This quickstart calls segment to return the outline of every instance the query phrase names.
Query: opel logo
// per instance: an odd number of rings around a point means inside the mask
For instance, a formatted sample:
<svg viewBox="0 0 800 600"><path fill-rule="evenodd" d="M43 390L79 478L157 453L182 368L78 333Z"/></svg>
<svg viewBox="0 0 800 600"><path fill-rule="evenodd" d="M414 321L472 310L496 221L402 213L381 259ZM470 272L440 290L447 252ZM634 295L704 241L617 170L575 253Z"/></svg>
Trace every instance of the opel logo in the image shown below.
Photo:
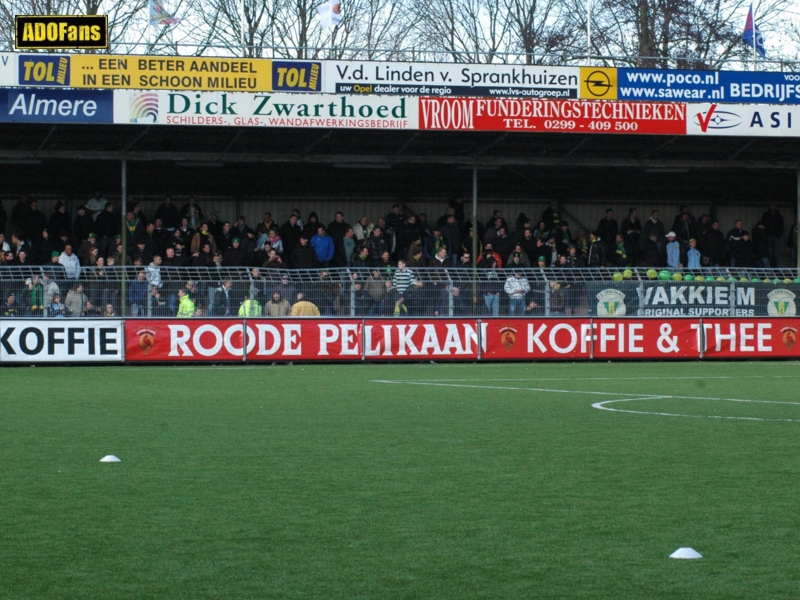
<svg viewBox="0 0 800 600"><path fill-rule="evenodd" d="M598 98L606 96L613 86L609 77L605 71L597 70L589 74L584 81L588 92L593 96Z"/></svg>

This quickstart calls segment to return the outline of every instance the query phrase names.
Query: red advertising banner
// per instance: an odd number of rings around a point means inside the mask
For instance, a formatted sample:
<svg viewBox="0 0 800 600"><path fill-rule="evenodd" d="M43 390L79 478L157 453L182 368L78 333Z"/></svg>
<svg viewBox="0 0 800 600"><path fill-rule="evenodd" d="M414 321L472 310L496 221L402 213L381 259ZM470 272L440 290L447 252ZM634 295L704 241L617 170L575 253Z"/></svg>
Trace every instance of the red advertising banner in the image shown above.
<svg viewBox="0 0 800 600"><path fill-rule="evenodd" d="M129 319L125 321L126 360L133 362L241 362L245 353L247 362L303 361L469 360L525 360L736 358L800 358L800 319L784 318L725 319L547 318L490 318L480 319L458 319L221 319Z"/></svg>
<svg viewBox="0 0 800 600"><path fill-rule="evenodd" d="M662 103L573 100L543 100L523 98L440 98L424 97L419 100L419 129L424 130L531 131L582 133L597 133L686 135L686 105L682 103Z"/></svg>
<svg viewBox="0 0 800 600"><path fill-rule="evenodd" d="M800 358L800 347L797 343L800 329L800 319L783 319L755 318L753 319L703 319L702 323L705 339L704 357L709 358ZM700 322L694 324L699 330Z"/></svg>
<svg viewBox="0 0 800 600"><path fill-rule="evenodd" d="M482 357L488 360L521 359L537 360L542 359L587 359L591 357L592 327L590 319L498 319L494 318L482 320L484 334L486 339Z"/></svg>
<svg viewBox="0 0 800 600"><path fill-rule="evenodd" d="M343 361L362 360L362 319L325 320L317 319L247 319L248 346L247 362L268 361Z"/></svg>
<svg viewBox="0 0 800 600"><path fill-rule="evenodd" d="M364 326L365 360L418 360L423 359L450 360L473 360L478 358L479 339L486 339L485 334L479 336L477 320L471 319L437 320L377 319L367 319Z"/></svg>
<svg viewBox="0 0 800 600"><path fill-rule="evenodd" d="M126 358L131 361L243 361L245 322L241 320L221 319L198 320L192 319L158 320L126 320ZM248 362L268 361L361 360L361 320L276 319L268 320L247 319L246 324L246 349Z"/></svg>
<svg viewBox="0 0 800 600"><path fill-rule="evenodd" d="M600 319L593 319L594 357L602 359L628 359L633 358L654 359L677 358L700 358L698 331L699 321L683 319L664 320L660 319Z"/></svg>
<svg viewBox="0 0 800 600"><path fill-rule="evenodd" d="M126 361L148 362L243 361L243 321L231 319L210 320L178 319L161 320L153 319L126 319L125 327Z"/></svg>

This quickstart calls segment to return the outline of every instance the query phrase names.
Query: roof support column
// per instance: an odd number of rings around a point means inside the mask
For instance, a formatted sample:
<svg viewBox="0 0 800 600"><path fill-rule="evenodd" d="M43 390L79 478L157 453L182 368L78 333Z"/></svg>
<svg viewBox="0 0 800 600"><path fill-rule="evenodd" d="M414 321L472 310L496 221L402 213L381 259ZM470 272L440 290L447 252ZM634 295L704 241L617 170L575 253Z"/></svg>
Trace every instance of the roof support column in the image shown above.
<svg viewBox="0 0 800 600"><path fill-rule="evenodd" d="M126 221L127 207L127 162L124 158L121 162L121 230L122 252L122 266L125 266L127 261L127 225ZM120 306L120 313L123 318L126 314L126 275L127 277L126 269L122 269L121 291Z"/></svg>
<svg viewBox="0 0 800 600"><path fill-rule="evenodd" d="M800 225L800 167L798 167L796 171L797 185L797 191L795 219L795 225ZM798 269L797 276L800 276L800 241L800 234L799 232L797 240L794 241L795 247L794 249L797 263L793 266ZM789 235L793 235L794 231L790 230Z"/></svg>
<svg viewBox="0 0 800 600"><path fill-rule="evenodd" d="M478 168L475 162L472 169L472 181L473 185L472 196L472 246L473 286L472 294L473 302L477 302L478 297L477 284L478 236L478 229L477 225L478 219L477 213L478 195ZM798 201L800 204L800 188L798 194ZM476 303L474 306L478 306Z"/></svg>

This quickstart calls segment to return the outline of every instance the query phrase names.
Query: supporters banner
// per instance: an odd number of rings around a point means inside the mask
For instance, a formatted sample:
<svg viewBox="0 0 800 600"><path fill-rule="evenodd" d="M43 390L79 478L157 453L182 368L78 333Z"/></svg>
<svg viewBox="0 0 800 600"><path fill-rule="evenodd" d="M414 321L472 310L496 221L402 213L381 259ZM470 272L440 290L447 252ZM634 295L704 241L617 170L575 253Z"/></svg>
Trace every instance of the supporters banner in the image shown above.
<svg viewBox="0 0 800 600"><path fill-rule="evenodd" d="M497 98L435 98L425 97L420 99L419 116L419 128L425 130L536 131L545 132L655 134L686 135L686 105L681 103L659 103L568 100L540 100Z"/></svg>
<svg viewBox="0 0 800 600"><path fill-rule="evenodd" d="M88 90L29 89L11 88L9 89L0 89L0 122L43 123L70 123L107 124L113 122L113 95L112 91Z"/></svg>
<svg viewBox="0 0 800 600"><path fill-rule="evenodd" d="M253 59L118 55L99 54L20 54L18 60L18 86L49 86L96 89L145 89L267 92L272 90L272 61L268 59Z"/></svg>
<svg viewBox="0 0 800 600"><path fill-rule="evenodd" d="M592 350L592 323L588 318L578 319L525 319L513 318L501 319L480 319L486 340L482 357L487 360L558 359L590 359Z"/></svg>
<svg viewBox="0 0 800 600"><path fill-rule="evenodd" d="M588 315L602 317L620 317L639 314L640 299L638 292L639 284L632 282L588 282L584 284L571 284L575 285L584 285L586 290Z"/></svg>
<svg viewBox="0 0 800 600"><path fill-rule="evenodd" d="M330 320L313 318L311 319L281 319L247 320L248 342L247 362L270 361L362 361L362 319L344 319Z"/></svg>
<svg viewBox="0 0 800 600"><path fill-rule="evenodd" d="M0 52L0 87L14 87L16 84L16 70L18 53Z"/></svg>
<svg viewBox="0 0 800 600"><path fill-rule="evenodd" d="M157 91L140 92L130 91L114 91L114 123L275 127L382 129L417 129L417 98L295 94L258 94L215 92L196 92L192 93Z"/></svg>
<svg viewBox="0 0 800 600"><path fill-rule="evenodd" d="M648 69L631 69L621 68L617 70L618 80L618 98L622 100L674 102L750 103L768 104L800 104L800 74L793 72L696 71Z"/></svg>
<svg viewBox="0 0 800 600"><path fill-rule="evenodd" d="M800 106L791 106L727 104L713 103L715 104L688 104L687 123L687 135L710 136L778 137L800 137Z"/></svg>
<svg viewBox="0 0 800 600"><path fill-rule="evenodd" d="M506 65L349 61L325 61L325 92L337 94L386 94L408 96L491 96L554 99L574 99L579 97L581 70L577 67L547 67L528 65Z"/></svg>
<svg viewBox="0 0 800 600"><path fill-rule="evenodd" d="M366 360L472 360L477 359L479 352L479 339L486 340L486 333L479 335L477 321L468 319L456 320L384 319L367 319L364 325L364 354Z"/></svg>
<svg viewBox="0 0 800 600"><path fill-rule="evenodd" d="M0 363L23 363L27 364L77 362L121 362L123 358L123 321L115 319L0 319Z"/></svg>

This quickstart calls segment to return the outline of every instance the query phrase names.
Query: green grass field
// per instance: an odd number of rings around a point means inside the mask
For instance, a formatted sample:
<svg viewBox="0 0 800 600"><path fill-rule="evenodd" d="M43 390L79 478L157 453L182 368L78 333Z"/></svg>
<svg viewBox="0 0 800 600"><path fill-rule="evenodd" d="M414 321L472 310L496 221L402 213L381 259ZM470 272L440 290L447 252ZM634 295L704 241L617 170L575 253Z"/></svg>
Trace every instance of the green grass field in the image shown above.
<svg viewBox="0 0 800 600"><path fill-rule="evenodd" d="M7 368L0 370L0 598L415 598L768 599L800 597L800 408L798 363L705 363L537 364L82 368ZM670 552L689 545L705 556L695 561L668 559ZM117 454L122 464L100 464L105 454Z"/></svg>

